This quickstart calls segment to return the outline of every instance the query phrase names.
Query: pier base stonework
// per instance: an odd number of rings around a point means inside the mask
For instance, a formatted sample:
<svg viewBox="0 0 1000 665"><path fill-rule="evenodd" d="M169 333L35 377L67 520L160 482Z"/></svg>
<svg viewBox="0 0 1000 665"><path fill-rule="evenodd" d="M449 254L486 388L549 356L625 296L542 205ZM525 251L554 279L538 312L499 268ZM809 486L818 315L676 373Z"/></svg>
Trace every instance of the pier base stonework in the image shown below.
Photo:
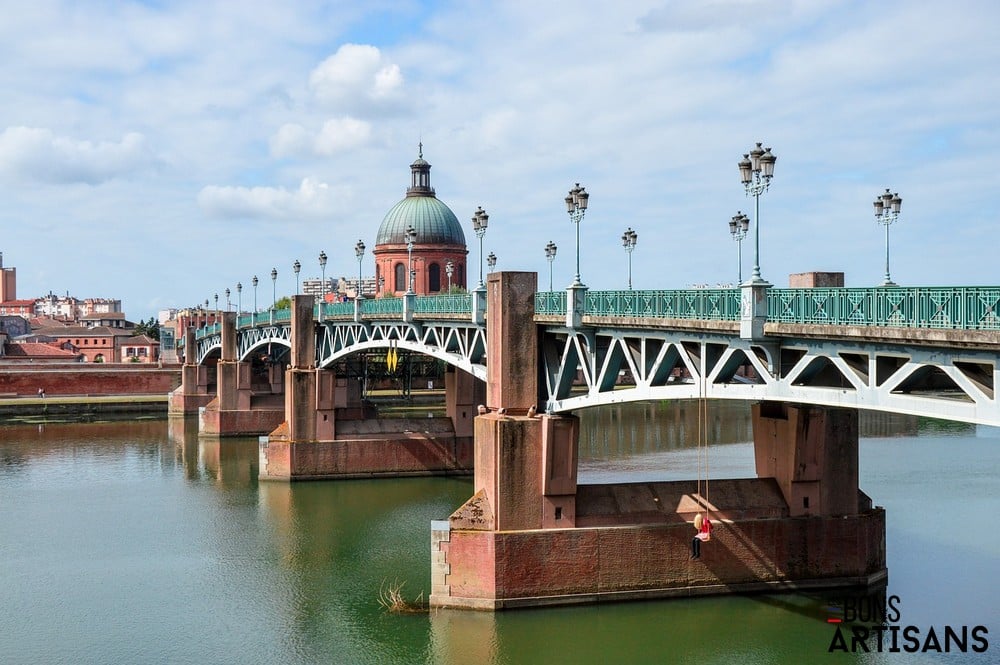
<svg viewBox="0 0 1000 665"><path fill-rule="evenodd" d="M755 411L755 450L759 478L711 481L711 490L695 481L577 485L578 423L574 416L535 415L526 407L538 399L537 330L533 324L533 301L523 296L535 287L524 273L491 273L487 286L488 404L490 411L475 418L475 481L472 497L447 519L432 523L432 582L430 606L490 610L537 606L760 591L874 586L885 583L885 513L857 488L857 415L843 410L782 405ZM690 559L694 516L701 511L715 523L711 539L703 545L700 559Z"/></svg>

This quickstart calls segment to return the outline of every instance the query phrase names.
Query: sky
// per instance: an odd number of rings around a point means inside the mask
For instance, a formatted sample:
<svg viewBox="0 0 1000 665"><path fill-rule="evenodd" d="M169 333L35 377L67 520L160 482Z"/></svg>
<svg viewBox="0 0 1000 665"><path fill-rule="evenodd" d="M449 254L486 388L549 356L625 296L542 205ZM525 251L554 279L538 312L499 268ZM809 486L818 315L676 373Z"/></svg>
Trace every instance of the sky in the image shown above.
<svg viewBox="0 0 1000 665"><path fill-rule="evenodd" d="M737 283L737 251L727 223L739 210L754 218L754 199L745 195L736 163L759 141L778 157L770 189L760 197L760 265L763 278L782 288L797 271L843 271L847 287L877 286L885 270L885 228L876 223L871 201L888 187L903 199L901 215L889 229L891 275L901 285L995 285L1000 169L989 163L1000 155L1000 2L984 1L666 0L601 2L469 1L125 2L34 1L7 5L0 23L0 246L5 267L17 266L18 298L56 294L121 299L129 320L148 318L164 308L194 306L243 284L242 307L252 308L251 278L259 276L258 305L295 291L292 262L302 262L301 278L320 277L319 252L329 255L326 276L357 276L356 241L366 242L363 273L374 274L371 251L382 216L405 194L419 142L432 167L432 185L464 225L473 275L480 257L470 218L479 205L491 215L483 247L498 256L497 269L538 271L540 287L549 287L545 243L555 241L554 288L568 287L575 271L575 230L563 202L569 188L579 182L591 195L580 229L581 280L592 289L624 289L629 265L620 237L627 227L638 233L631 275L636 290ZM752 269L754 228L742 245L744 279Z"/></svg>

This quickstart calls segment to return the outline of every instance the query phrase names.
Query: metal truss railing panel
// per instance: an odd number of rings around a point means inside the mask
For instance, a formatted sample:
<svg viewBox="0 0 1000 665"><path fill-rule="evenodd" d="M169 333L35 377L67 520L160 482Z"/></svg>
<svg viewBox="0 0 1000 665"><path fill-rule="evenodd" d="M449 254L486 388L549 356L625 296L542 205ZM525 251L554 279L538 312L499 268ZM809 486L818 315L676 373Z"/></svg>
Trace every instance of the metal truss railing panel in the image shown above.
<svg viewBox="0 0 1000 665"><path fill-rule="evenodd" d="M555 413L605 404L662 399L698 398L793 402L877 410L1000 426L1000 350L947 349L905 344L868 345L862 342L788 339L762 346L715 333L689 333L650 329L628 331L628 335L613 329L572 330L560 327L545 327L542 331L542 361L547 393L546 410ZM779 367L781 351L788 351L797 361L777 375L770 368ZM627 385L615 385L624 367L631 376ZM752 366L752 374L733 375L735 366ZM638 361L629 360L629 351ZM934 383L925 379L933 374Z"/></svg>
<svg viewBox="0 0 1000 665"><path fill-rule="evenodd" d="M567 308L567 295L565 291L552 291L548 292L539 292L535 294L535 313L539 315L556 315L565 316Z"/></svg>
<svg viewBox="0 0 1000 665"><path fill-rule="evenodd" d="M381 298L362 300L362 315L369 316L391 316L401 318L403 313L403 299L398 297L381 297Z"/></svg>
<svg viewBox="0 0 1000 665"><path fill-rule="evenodd" d="M237 353L240 360L246 360L253 350L269 344L278 344L285 347L291 348L291 327L277 323L264 326L239 330L237 337Z"/></svg>
<svg viewBox="0 0 1000 665"><path fill-rule="evenodd" d="M638 291L590 291L586 294L585 313L592 316L663 318L709 320L738 320L740 315L740 291L736 289L692 289L686 290Z"/></svg>
<svg viewBox="0 0 1000 665"><path fill-rule="evenodd" d="M870 288L836 288L770 289L768 293L768 320L772 322L805 324L867 326L970 330L1000 330L1000 287L874 287Z"/></svg>
<svg viewBox="0 0 1000 665"><path fill-rule="evenodd" d="M451 294L432 296L417 296L414 300L414 312L429 314L460 314L471 315L472 307L472 297L470 293Z"/></svg>

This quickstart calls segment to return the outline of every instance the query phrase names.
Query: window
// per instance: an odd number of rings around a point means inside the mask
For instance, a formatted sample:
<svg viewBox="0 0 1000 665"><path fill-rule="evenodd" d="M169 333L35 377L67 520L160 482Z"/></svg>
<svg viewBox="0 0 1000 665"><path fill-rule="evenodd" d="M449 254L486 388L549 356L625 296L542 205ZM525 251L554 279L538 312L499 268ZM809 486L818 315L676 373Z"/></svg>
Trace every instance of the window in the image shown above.
<svg viewBox="0 0 1000 665"><path fill-rule="evenodd" d="M429 283L428 290L431 292L441 292L441 271L439 263L433 263L429 265L428 274Z"/></svg>
<svg viewBox="0 0 1000 665"><path fill-rule="evenodd" d="M398 292L406 290L405 275L405 266L401 263L396 263L395 269L394 290Z"/></svg>

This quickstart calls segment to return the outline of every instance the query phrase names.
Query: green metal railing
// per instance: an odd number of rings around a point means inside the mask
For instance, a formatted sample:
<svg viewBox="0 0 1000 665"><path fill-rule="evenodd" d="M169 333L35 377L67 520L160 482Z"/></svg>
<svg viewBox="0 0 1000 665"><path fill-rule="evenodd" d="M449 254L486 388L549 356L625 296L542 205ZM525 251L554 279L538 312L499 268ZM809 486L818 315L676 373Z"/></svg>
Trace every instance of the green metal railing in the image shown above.
<svg viewBox="0 0 1000 665"><path fill-rule="evenodd" d="M873 287L869 288L832 288L772 289L768 291L768 321L784 323L976 330L1000 330L1000 287Z"/></svg>
<svg viewBox="0 0 1000 665"><path fill-rule="evenodd" d="M1000 330L1000 287L872 287L868 288L839 288L767 289L768 322L802 324L872 326L974 330ZM665 318L738 321L740 317L740 288L657 291L590 291L586 294L585 313L592 316ZM540 292L535 295L536 313L542 315L566 315L566 292Z"/></svg>
<svg viewBox="0 0 1000 665"><path fill-rule="evenodd" d="M414 300L414 312L428 314L471 314L472 298L470 293L433 296L416 296Z"/></svg>
<svg viewBox="0 0 1000 665"><path fill-rule="evenodd" d="M713 320L738 320L740 311L740 293L738 289L694 289L688 290L640 291L595 291L586 293L585 310L588 315Z"/></svg>
<svg viewBox="0 0 1000 665"><path fill-rule="evenodd" d="M362 301L362 315L380 316L391 315L401 317L403 312L403 299L396 297L385 297L383 298L369 299Z"/></svg>
<svg viewBox="0 0 1000 665"><path fill-rule="evenodd" d="M768 323L896 327L965 330L1000 330L1000 287L873 287L867 288L767 289ZM585 301L585 314L593 316L735 321L740 319L740 288L648 291L587 291ZM434 296L419 296L414 299L414 312L420 314L470 314L472 305L471 293ZM368 317L403 317L403 297L362 300L362 315ZM535 310L538 315L565 316L567 308L567 291L535 293ZM290 309L239 316L238 325L243 327L290 322ZM354 316L354 302L323 304L323 317ZM222 326L217 322L198 331L197 338L217 334ZM321 317L318 305L315 314Z"/></svg>
<svg viewBox="0 0 1000 665"><path fill-rule="evenodd" d="M535 294L535 313L541 315L556 315L565 316L567 309L567 296L566 291L552 291L548 292L539 292Z"/></svg>

